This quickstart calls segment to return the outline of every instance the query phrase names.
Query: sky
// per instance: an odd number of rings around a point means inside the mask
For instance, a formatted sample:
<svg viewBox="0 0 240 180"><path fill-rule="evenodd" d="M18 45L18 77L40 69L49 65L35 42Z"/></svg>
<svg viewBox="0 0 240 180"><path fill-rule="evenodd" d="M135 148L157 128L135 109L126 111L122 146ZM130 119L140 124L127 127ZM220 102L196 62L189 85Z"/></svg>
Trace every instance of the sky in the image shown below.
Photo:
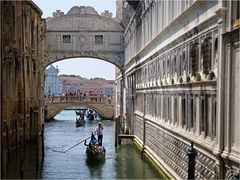
<svg viewBox="0 0 240 180"><path fill-rule="evenodd" d="M104 78L108 80L112 80L115 79L115 65L112 64L102 60L97 59L85 58L76 58L72 59L68 59L51 64L55 67L58 66L60 72L59 75L62 74L73 74L88 78L100 77ZM65 14L74 6L91 6L100 14L106 10L108 10L113 13L113 17L115 17L116 11L116 4L115 0L33 0L34 3L41 9L43 13L42 17L44 18L51 17L53 12L57 10L61 10Z"/></svg>

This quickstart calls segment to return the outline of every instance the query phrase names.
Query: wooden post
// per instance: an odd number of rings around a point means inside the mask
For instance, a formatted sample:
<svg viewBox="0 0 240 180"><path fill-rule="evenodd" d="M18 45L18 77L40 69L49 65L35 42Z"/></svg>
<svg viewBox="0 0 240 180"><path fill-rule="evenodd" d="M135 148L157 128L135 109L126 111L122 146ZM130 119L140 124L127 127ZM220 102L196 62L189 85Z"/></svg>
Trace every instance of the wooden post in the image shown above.
<svg viewBox="0 0 240 180"><path fill-rule="evenodd" d="M24 174L23 163L23 159L21 157L20 168L20 179L24 179Z"/></svg>
<svg viewBox="0 0 240 180"><path fill-rule="evenodd" d="M7 124L6 128L6 132L7 140L7 154L9 154L9 129Z"/></svg>
<svg viewBox="0 0 240 180"><path fill-rule="evenodd" d="M16 148L18 148L18 131L17 122L17 118L15 118L15 139L16 143L15 141L16 145Z"/></svg>
<svg viewBox="0 0 240 180"><path fill-rule="evenodd" d="M117 141L117 121L118 121L116 117L115 119L115 147L116 147L118 142Z"/></svg>
<svg viewBox="0 0 240 180"><path fill-rule="evenodd" d="M118 136L119 132L120 118L121 117L117 117L116 119L115 126L115 145L116 147L119 143L119 137Z"/></svg>

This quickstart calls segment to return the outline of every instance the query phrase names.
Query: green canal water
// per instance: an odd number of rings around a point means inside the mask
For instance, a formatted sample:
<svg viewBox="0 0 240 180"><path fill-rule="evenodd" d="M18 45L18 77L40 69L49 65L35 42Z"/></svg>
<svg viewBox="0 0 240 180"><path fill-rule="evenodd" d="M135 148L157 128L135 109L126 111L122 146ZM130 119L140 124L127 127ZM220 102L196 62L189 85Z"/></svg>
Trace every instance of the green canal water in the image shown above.
<svg viewBox="0 0 240 180"><path fill-rule="evenodd" d="M63 111L55 117L55 121L45 123L44 132L44 147L43 145L44 154L43 158L36 157L39 152L35 145L27 146L24 152L24 169L23 174L24 178L39 179L161 179L163 178L147 161L142 158L141 153L137 150L132 141L126 140L122 140L121 146L115 147L115 141L114 137L115 125L114 121L106 120L100 120L103 124L104 128L103 146L106 148L106 156L104 161L90 161L87 159L85 154L86 148L83 143L64 153L60 153L55 151L64 151L78 143L82 140L88 138L97 125L98 120L90 121L86 120L84 127L75 128L75 120L76 116L74 111L70 110ZM4 178L20 178L20 152L18 151L9 153L10 154L4 169Z"/></svg>

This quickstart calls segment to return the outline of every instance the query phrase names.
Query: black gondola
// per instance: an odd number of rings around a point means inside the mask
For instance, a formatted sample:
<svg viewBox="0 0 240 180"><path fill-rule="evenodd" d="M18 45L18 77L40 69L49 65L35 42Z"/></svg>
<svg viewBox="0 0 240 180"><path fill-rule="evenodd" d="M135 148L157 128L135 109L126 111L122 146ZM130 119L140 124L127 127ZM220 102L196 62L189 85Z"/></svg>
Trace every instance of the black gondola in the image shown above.
<svg viewBox="0 0 240 180"><path fill-rule="evenodd" d="M84 126L85 122L84 118L80 115L79 117L76 117L76 123L75 121L76 127Z"/></svg>
<svg viewBox="0 0 240 180"><path fill-rule="evenodd" d="M76 127L83 126L85 123L84 119L84 115L82 111L75 111L75 113L77 114L76 121L75 125L76 123Z"/></svg>
<svg viewBox="0 0 240 180"><path fill-rule="evenodd" d="M94 121L94 114L93 113L89 113L87 116L87 119L92 121L93 119Z"/></svg>
<svg viewBox="0 0 240 180"><path fill-rule="evenodd" d="M106 151L105 147L101 146L98 145L97 140L93 134L93 132L91 138L91 139L88 145L87 145L85 140L85 145L87 146L86 150L86 154L88 159L99 160L104 160L105 158Z"/></svg>
<svg viewBox="0 0 240 180"><path fill-rule="evenodd" d="M81 115L81 111L75 111L76 115L79 115L77 116Z"/></svg>
<svg viewBox="0 0 240 180"><path fill-rule="evenodd" d="M94 121L94 114L92 110L90 108L89 112L88 110L87 119L92 121L93 119Z"/></svg>

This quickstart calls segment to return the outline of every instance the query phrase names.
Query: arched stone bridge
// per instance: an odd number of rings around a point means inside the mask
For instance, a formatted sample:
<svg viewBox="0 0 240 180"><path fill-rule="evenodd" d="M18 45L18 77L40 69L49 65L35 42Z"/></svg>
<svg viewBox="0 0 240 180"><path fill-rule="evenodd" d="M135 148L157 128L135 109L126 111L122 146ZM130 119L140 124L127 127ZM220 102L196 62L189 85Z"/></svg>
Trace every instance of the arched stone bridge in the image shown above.
<svg viewBox="0 0 240 180"><path fill-rule="evenodd" d="M45 42L40 45L43 46L43 52L44 56L42 62L42 73L47 66L53 63L71 58L96 58L113 64L120 70L120 74L124 77L125 73L125 60L123 38L124 28L120 23L120 21L117 17L113 18L111 12L107 11L100 14L92 7L88 6L74 6L65 14L59 10L53 13L53 16L46 19L46 24ZM108 118L113 117L113 105L100 103L80 102L60 102L52 104L48 104L50 110L49 113L52 113L52 116L65 107L76 105L86 106L96 110L104 117ZM123 87L126 79L122 78L122 82L120 85L120 98L121 98L119 107L121 116L123 121ZM57 109L53 113L51 112L53 108ZM79 67L79 72L83 67Z"/></svg>
<svg viewBox="0 0 240 180"><path fill-rule="evenodd" d="M118 18L112 18L112 14L110 12L106 11L99 15L95 9L91 7L87 6L74 6L65 14L59 10L53 13L53 17L47 18L46 27L46 41L45 45L43 66L46 67L50 64L59 61L70 58L77 58L84 57L95 58L103 60L111 63L115 65L123 72L124 64L124 54L123 49L122 38L124 30L120 24Z"/></svg>
<svg viewBox="0 0 240 180"><path fill-rule="evenodd" d="M46 119L51 119L63 110L67 108L79 106L79 107L83 107L90 108L97 112L105 119L113 119L114 117L114 105L113 98L109 97L99 96L55 96L53 97L46 97L45 102L45 103L47 110Z"/></svg>

